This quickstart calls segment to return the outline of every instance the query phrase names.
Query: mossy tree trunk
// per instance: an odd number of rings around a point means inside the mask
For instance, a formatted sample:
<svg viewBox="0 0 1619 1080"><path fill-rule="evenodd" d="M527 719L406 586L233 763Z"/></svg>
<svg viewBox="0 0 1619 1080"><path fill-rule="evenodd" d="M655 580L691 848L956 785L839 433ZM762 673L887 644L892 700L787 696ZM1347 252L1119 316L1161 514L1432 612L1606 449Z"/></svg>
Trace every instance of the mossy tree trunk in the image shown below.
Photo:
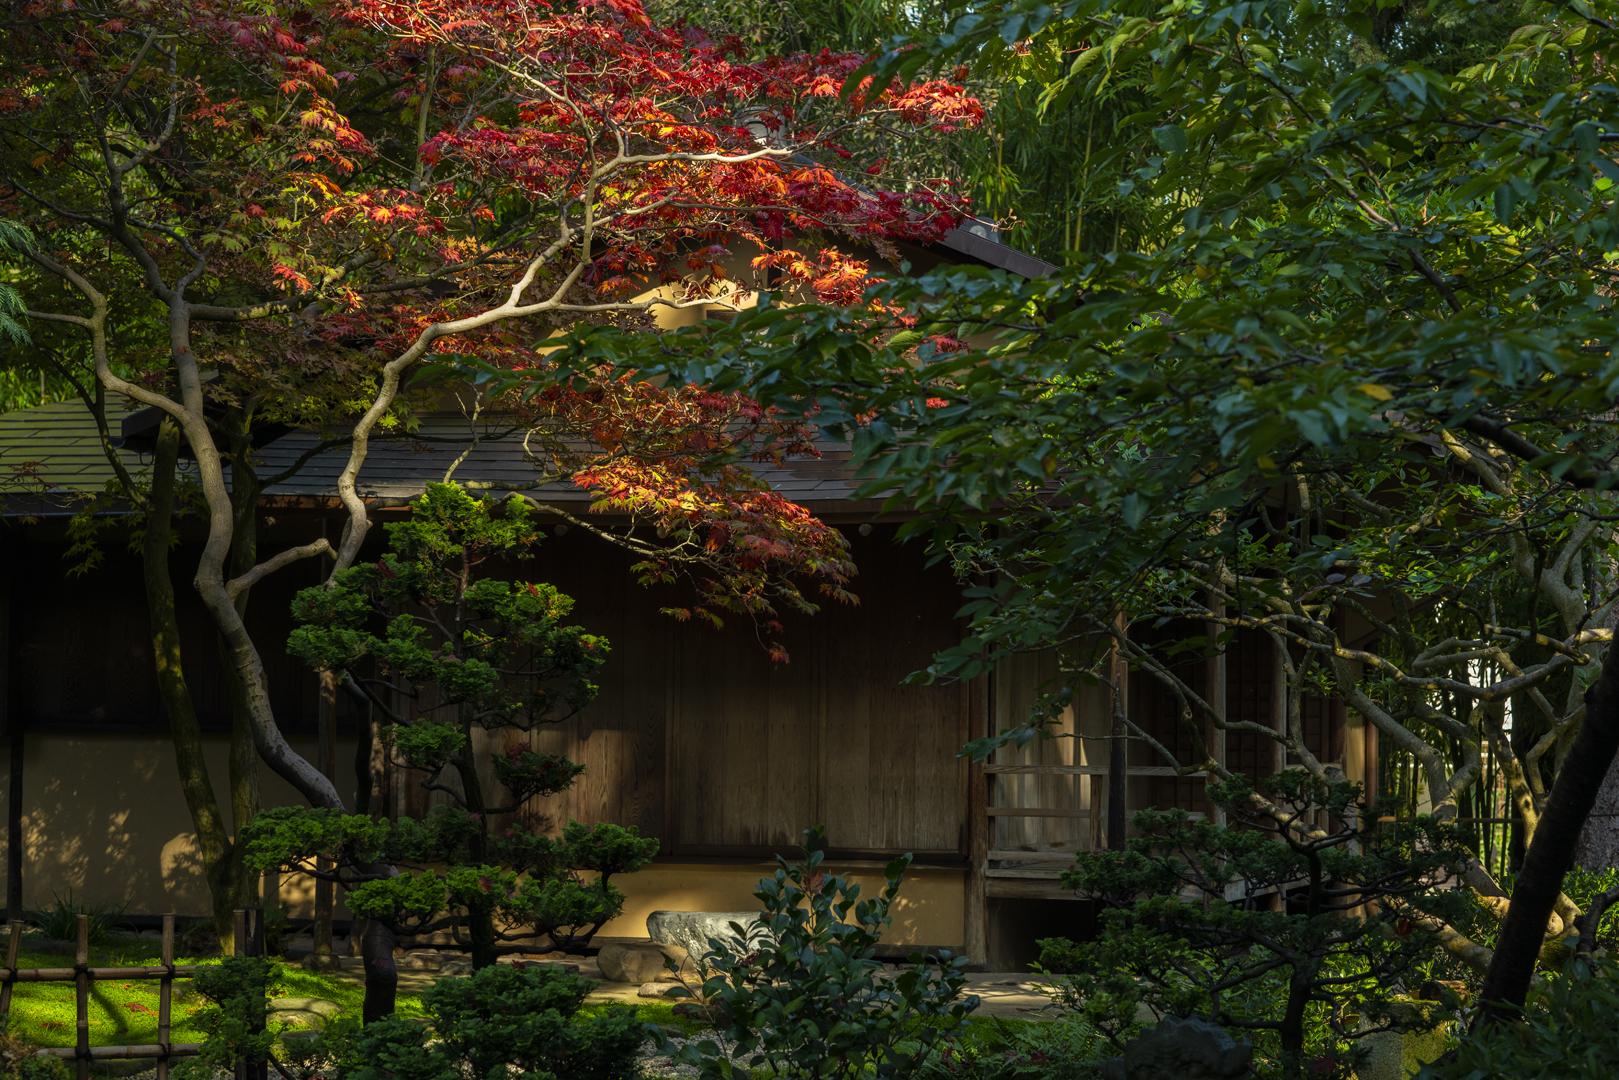
<svg viewBox="0 0 1619 1080"><path fill-rule="evenodd" d="M192 821L211 896L215 925L224 951L229 954L234 947L233 908L238 906L241 853L236 849L218 803L207 766L200 725L185 674L174 591L169 562L172 539L176 472L181 434L175 422L165 417L159 425L153 460L151 488L147 498L143 540L143 571L158 688L169 722L181 788Z"/></svg>

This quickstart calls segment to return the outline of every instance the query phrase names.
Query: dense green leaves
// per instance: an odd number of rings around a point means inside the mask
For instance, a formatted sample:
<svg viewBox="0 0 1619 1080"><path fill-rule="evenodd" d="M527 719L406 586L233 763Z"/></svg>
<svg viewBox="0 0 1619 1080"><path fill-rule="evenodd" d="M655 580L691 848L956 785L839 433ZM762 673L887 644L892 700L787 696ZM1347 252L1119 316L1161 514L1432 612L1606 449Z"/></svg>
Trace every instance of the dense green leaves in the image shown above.
<svg viewBox="0 0 1619 1080"><path fill-rule="evenodd" d="M539 538L524 501L514 496L497 509L450 484L435 484L415 503L410 520L388 524L390 550L377 562L339 571L327 585L300 591L292 606L299 623L288 649L313 666L340 673L388 723L380 734L395 763L452 800L420 820L387 821L298 807L262 813L247 829L256 866L309 870L344 882L351 909L398 932L423 933L449 929L470 946L477 966L492 964L503 942L532 934L548 935L553 946L576 951L623 908L624 895L609 879L642 868L657 853L657 841L616 825L569 822L560 839L507 827L498 820L521 809L530 799L563 793L584 773L584 766L513 740L496 753L483 742L482 729L528 729L572 716L596 695L589 677L606 658L606 640L564 623L573 600L550 585L505 581L491 575L496 559L523 559ZM506 796L494 797L485 778L491 774Z"/></svg>
<svg viewBox="0 0 1619 1080"><path fill-rule="evenodd" d="M677 1059L699 1067L704 1077L732 1077L762 1069L783 1077L896 1077L910 1075L945 1038L960 1030L979 999L965 994L967 957L913 955L899 975L889 974L875 957L875 945L888 924L910 855L892 861L885 870L886 886L879 896L863 900L860 886L823 869L823 828L806 831L809 838L802 863L781 862L773 878L762 880L756 895L764 910L755 926L732 925L733 940L711 940L712 950L702 959L709 972L701 991L730 1046L728 1052L712 1039L682 1046Z"/></svg>
<svg viewBox="0 0 1619 1080"><path fill-rule="evenodd" d="M577 1015L592 983L555 967L503 965L474 973L470 978L439 979L421 995L428 1023L391 1018L369 1025L357 1041L354 1067L345 1074L360 1080L502 1080L514 1074L537 1080L628 1080L638 1074L637 1050L647 1037L646 1026L635 1019L634 1009L616 1007L592 1016Z"/></svg>
<svg viewBox="0 0 1619 1080"><path fill-rule="evenodd" d="M1391 1003L1390 986L1413 986L1432 976L1440 947L1428 929L1435 913L1455 922L1465 913L1466 899L1447 885L1469 856L1458 830L1430 818L1402 823L1360 803L1358 785L1322 781L1297 768L1267 778L1259 785L1272 805L1284 808L1287 824L1253 814L1246 780L1210 785L1210 799L1237 817L1242 829L1191 819L1185 811L1141 811L1134 816L1135 834L1123 852L1081 852L1061 878L1066 886L1108 905L1103 935L1081 946L1058 938L1043 942L1042 962L1059 977L1056 1000L1116 1039L1130 1032L1142 1004L1155 1015L1208 1015L1224 1026L1258 1037L1265 1075L1316 1075L1349 1076L1356 1040L1381 1030L1426 1030L1439 1021L1431 1009ZM1318 814L1339 826L1311 827ZM1271 909L1267 896L1289 898Z"/></svg>

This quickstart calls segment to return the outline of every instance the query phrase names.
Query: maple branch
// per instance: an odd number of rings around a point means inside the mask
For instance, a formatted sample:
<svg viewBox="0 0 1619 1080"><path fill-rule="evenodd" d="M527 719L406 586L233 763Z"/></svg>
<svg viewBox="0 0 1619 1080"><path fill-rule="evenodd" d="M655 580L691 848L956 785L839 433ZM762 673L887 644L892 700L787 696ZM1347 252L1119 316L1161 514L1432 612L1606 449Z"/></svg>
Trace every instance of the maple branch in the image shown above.
<svg viewBox="0 0 1619 1080"><path fill-rule="evenodd" d="M142 165L173 136L177 123L181 96L178 91L177 65L179 52L171 50L168 54L170 83L168 115L164 126L155 139L147 142L122 165L117 167L120 176ZM131 69L112 96L113 101L120 100L124 89L150 44L157 36L154 32L143 45Z"/></svg>
<svg viewBox="0 0 1619 1080"><path fill-rule="evenodd" d="M233 600L242 592L250 588L265 577L286 566L306 558L322 554L332 554L333 550L329 542L324 537L305 545L284 550L270 559L260 563L240 576L227 582L225 586L226 592Z"/></svg>
<svg viewBox="0 0 1619 1080"><path fill-rule="evenodd" d="M398 392L402 375L423 357L432 343L439 338L466 332L506 320L555 309L563 295L575 285L586 268L585 260L576 264L547 300L528 305L521 304L521 296L533 283L540 269L569 244L572 235L566 232L529 262L522 276L510 287L506 301L498 307L462 319L436 323L424 329L404 352L384 366L379 388L370 406L353 427L350 459L338 477L338 496L350 513L349 527L337 556L333 574L352 565L369 527L366 505L356 492L356 480L367 454L370 432L391 406Z"/></svg>

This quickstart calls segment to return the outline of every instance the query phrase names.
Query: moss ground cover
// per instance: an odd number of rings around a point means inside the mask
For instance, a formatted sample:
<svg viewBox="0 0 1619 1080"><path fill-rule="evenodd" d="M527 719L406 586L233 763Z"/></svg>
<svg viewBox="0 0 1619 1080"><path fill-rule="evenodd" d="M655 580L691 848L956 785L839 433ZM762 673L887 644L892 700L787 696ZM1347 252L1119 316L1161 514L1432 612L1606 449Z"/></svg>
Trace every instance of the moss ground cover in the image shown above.
<svg viewBox="0 0 1619 1080"><path fill-rule="evenodd" d="M104 981L92 982L89 1011L91 1045L151 1044L156 1042L160 984L156 980ZM73 1046L76 1033L75 986L70 982L17 985L13 998L11 1030L37 1046ZM276 996L321 998L343 1006L344 1012L359 1015L364 990L360 985L291 967L285 970ZM158 942L142 938L122 938L90 950L91 966L139 966L159 963ZM207 1003L190 993L190 980L176 979L171 1014L171 1042L198 1042L205 1038L192 1019ZM26 951L19 957L19 968L71 967L74 961L70 946L61 951ZM398 1014L405 1017L422 1016L420 996L402 993L397 998ZM177 964L218 963L214 960L177 959Z"/></svg>

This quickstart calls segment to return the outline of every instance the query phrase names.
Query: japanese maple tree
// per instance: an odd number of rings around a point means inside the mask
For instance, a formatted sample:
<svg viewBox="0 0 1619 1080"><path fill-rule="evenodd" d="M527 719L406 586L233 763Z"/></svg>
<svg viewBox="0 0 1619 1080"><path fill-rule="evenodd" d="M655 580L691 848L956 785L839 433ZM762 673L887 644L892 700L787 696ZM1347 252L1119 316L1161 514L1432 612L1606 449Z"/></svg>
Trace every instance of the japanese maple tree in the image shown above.
<svg viewBox="0 0 1619 1080"><path fill-rule="evenodd" d="M264 575L301 558L330 553L339 572L354 565L371 522L356 483L373 436L399 410L401 389L419 366L468 354L497 365L543 368L540 344L555 331L584 321L650 328L654 308L741 306L760 285L791 295L846 302L860 295L869 267L835 239L882 251L892 239L931 240L958 221L959 199L920 177L885 186L868 169L857 186L844 173L842 139L864 125L922 134L977 123L982 110L955 86L929 79L842 99L837 91L862 58L828 53L755 62L692 27L654 28L635 0L554 8L542 3L428 3L121 0L91 5L45 0L9 9L0 76L0 211L35 227L34 277L20 283L32 320L81 330L101 387L170 415L196 458L208 533L194 582L226 645L261 757L317 807L343 808L333 784L287 745L274 720L258 646L248 634L236 598ZM804 449L803 440L764 433L770 422L733 424L745 401L716 408L654 390L623 392L589 373L538 407L551 431L572 427L604 462L571 471L609 507L663 515L670 543L643 561L649 577L684 559L707 569L713 597L748 611L798 592L776 582L803 573L839 590L849 571L835 536L731 467L738 455ZM350 520L336 548L323 539L243 568L230 558L238 519L208 403L231 394L232 379L287 389L284 412L303 421L315 415L350 453L336 488ZM640 459L601 443L601 432L667 406L689 409L681 453ZM136 366L122 355L109 315L111 295L143 295L165 331L164 354ZM381 929L367 943L374 993L385 996L392 944ZM756 252L740 272L724 259L728 243ZM313 410L297 391L312 385L324 396Z"/></svg>

